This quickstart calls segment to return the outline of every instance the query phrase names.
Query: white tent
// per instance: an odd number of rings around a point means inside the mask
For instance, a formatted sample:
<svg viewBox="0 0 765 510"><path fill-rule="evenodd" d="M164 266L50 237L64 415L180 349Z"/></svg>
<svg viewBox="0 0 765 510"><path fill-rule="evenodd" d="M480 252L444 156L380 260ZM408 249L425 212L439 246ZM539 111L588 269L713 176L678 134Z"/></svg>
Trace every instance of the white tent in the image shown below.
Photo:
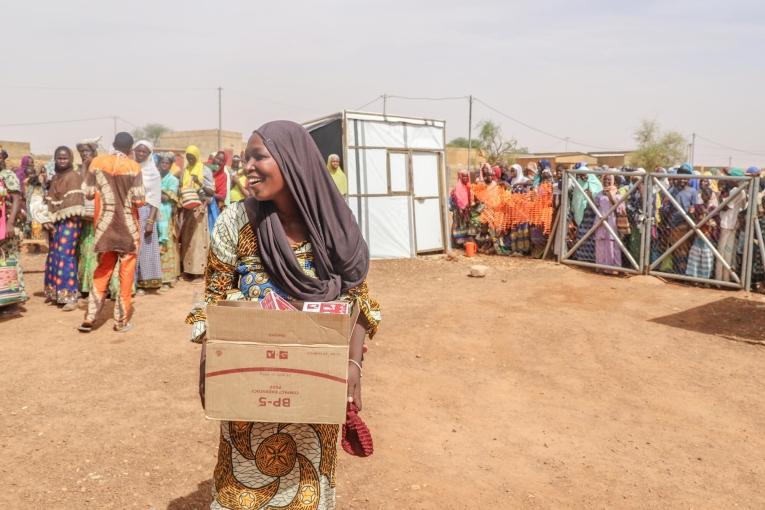
<svg viewBox="0 0 765 510"><path fill-rule="evenodd" d="M345 111L304 124L316 142L325 159L332 153L339 155L348 179L348 202L360 226L373 258L406 258L425 253L444 251L447 246L445 162L445 121L440 121L370 113Z"/></svg>

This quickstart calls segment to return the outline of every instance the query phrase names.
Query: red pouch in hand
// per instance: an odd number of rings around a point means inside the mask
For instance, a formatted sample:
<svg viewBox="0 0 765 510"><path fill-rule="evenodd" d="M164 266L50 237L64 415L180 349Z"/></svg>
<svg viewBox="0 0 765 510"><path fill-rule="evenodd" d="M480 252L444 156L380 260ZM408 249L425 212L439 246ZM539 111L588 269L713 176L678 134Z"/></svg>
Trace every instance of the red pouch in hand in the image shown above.
<svg viewBox="0 0 765 510"><path fill-rule="evenodd" d="M342 427L342 437L341 444L343 449L348 453L355 456L367 457L373 454L373 443L370 431L364 422L358 415L358 409L354 402L348 403L346 414L346 422Z"/></svg>

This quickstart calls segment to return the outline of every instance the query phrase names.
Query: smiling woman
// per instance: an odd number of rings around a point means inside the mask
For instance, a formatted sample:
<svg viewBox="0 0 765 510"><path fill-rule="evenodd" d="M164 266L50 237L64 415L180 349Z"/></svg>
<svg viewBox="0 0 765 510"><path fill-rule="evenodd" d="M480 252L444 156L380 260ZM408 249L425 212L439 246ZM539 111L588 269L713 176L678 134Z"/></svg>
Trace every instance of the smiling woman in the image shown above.
<svg viewBox="0 0 765 510"><path fill-rule="evenodd" d="M351 338L348 384L348 399L361 408L361 369L364 334L374 335L381 320L379 305L368 295L366 277L369 261L368 250L350 210L335 186L313 141L305 129L292 122L280 121L265 124L251 136L246 149L246 172L253 197L230 205L220 216L214 230L207 264L205 302L210 305L220 300L258 300L274 292L289 300L326 301L341 299L358 306L361 312ZM335 470L339 425L231 422L221 422L218 462L214 474L212 509L265 508L298 508L330 510L335 508ZM195 308L186 320L192 327L192 340L200 342L206 334L206 316L204 310Z"/></svg>

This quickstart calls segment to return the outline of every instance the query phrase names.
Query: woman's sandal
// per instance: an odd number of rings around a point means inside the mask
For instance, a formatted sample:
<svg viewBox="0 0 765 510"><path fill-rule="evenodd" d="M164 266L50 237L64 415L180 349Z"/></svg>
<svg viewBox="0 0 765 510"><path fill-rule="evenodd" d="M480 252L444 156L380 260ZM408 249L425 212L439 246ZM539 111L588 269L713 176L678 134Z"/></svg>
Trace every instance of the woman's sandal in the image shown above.
<svg viewBox="0 0 765 510"><path fill-rule="evenodd" d="M78 328L79 331L83 333L89 333L91 332L93 328L93 324L88 322L83 322Z"/></svg>
<svg viewBox="0 0 765 510"><path fill-rule="evenodd" d="M114 331L117 332L121 333L125 333L129 331L133 328L133 326L132 322L127 322L127 323L119 325L115 324L114 327Z"/></svg>

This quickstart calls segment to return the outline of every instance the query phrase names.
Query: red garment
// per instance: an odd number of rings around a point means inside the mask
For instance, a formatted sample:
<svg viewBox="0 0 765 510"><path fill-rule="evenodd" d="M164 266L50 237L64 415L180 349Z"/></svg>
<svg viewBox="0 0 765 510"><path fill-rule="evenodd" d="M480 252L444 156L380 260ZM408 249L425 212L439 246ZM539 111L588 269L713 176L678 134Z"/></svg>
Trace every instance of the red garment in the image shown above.
<svg viewBox="0 0 765 510"><path fill-rule="evenodd" d="M228 182L225 167L222 167L221 169L213 173L215 181L215 194L223 199L227 196L228 190Z"/></svg>
<svg viewBox="0 0 765 510"><path fill-rule="evenodd" d="M355 456L367 457L373 454L373 443L370 431L364 422L358 415L358 409L355 403L349 403L347 407L346 416L346 422L342 427L342 437L341 444L343 449L348 453Z"/></svg>
<svg viewBox="0 0 765 510"><path fill-rule="evenodd" d="M465 171L460 171L458 175L456 184L453 192L456 205L460 211L464 209L471 203L471 192L469 178L469 174Z"/></svg>

